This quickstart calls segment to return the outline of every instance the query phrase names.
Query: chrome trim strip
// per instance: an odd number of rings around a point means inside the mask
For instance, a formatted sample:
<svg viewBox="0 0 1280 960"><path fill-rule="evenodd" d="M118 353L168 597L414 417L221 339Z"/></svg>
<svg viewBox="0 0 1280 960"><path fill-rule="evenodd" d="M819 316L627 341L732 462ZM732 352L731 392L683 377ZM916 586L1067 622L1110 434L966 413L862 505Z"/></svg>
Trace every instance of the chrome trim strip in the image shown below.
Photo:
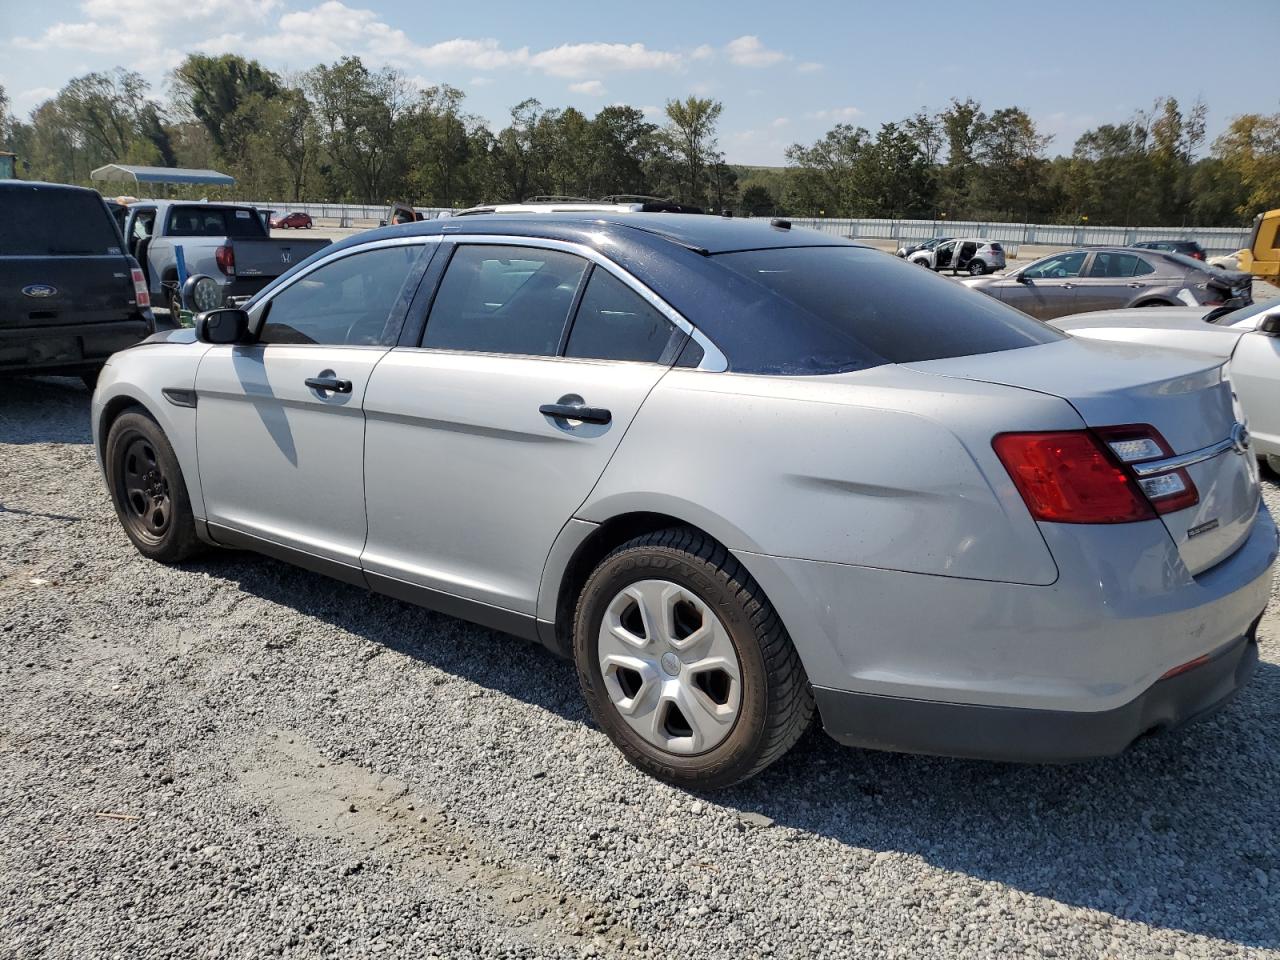
<svg viewBox="0 0 1280 960"><path fill-rule="evenodd" d="M703 358L697 369L712 372L725 372L728 368L727 359L715 344L693 324L635 277L627 272L601 252L586 245L565 241L532 237L444 232L439 238L458 243L518 246L557 250L578 255L601 267L630 288L671 321L674 325L692 338L703 350Z"/></svg>
<svg viewBox="0 0 1280 960"><path fill-rule="evenodd" d="M1194 451L1162 460L1130 464L1137 477L1146 477L1187 467L1213 458L1233 449L1233 439L1227 438L1207 447Z"/></svg>

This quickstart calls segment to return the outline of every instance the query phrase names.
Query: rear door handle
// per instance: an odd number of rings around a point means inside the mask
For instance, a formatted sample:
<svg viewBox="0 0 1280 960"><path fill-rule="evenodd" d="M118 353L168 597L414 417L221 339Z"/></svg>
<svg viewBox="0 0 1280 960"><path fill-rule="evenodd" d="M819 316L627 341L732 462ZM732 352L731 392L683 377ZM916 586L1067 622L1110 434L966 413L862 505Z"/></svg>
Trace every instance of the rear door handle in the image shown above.
<svg viewBox="0 0 1280 960"><path fill-rule="evenodd" d="M331 392L337 394L350 394L352 390L352 381L330 376L318 376L309 378L304 381L307 387L322 392Z"/></svg>
<svg viewBox="0 0 1280 960"><path fill-rule="evenodd" d="M542 404L539 408L539 412L549 417L586 422L596 424L609 424L611 420L611 411L604 408L598 408L575 404L561 403Z"/></svg>

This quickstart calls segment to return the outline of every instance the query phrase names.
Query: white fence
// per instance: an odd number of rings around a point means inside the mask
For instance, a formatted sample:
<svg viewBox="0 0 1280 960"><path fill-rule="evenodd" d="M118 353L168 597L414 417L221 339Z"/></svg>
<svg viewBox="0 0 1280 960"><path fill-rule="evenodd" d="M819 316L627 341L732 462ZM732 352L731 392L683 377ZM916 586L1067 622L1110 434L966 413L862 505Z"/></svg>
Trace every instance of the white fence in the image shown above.
<svg viewBox="0 0 1280 960"><path fill-rule="evenodd" d="M1213 228L1123 227L928 220L792 218L793 225L856 239L877 239L897 241L920 241L937 236L980 237L1002 242L1014 257L1022 245L1068 247L1086 244L1126 245L1147 240L1183 239L1196 241L1211 255L1231 253L1247 245L1251 228ZM311 203L293 203L285 201L245 201L256 207L282 213L297 211L306 212L323 225L355 228L375 226L387 216L388 206L382 205ZM414 207L428 219L453 212L452 208Z"/></svg>
<svg viewBox="0 0 1280 960"><path fill-rule="evenodd" d="M1196 241L1211 255L1231 253L1247 245L1250 237L1251 228L1211 228L1127 227L1031 224L967 221L930 221L874 219L814 219L792 218L792 225L858 239L879 239L899 241L919 241L938 236L979 237L1002 242L1015 257L1021 245L1070 247L1087 244L1126 245L1142 241L1175 239Z"/></svg>

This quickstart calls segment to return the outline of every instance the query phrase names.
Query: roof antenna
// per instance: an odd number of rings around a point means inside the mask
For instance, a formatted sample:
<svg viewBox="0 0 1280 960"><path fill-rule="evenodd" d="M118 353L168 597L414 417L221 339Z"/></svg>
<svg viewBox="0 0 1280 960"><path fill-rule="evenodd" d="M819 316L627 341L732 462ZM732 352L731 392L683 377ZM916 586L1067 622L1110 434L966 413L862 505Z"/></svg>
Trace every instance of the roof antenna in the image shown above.
<svg viewBox="0 0 1280 960"><path fill-rule="evenodd" d="M770 220L770 226L783 230L790 230L792 225L790 220L781 218L774 218Z"/></svg>

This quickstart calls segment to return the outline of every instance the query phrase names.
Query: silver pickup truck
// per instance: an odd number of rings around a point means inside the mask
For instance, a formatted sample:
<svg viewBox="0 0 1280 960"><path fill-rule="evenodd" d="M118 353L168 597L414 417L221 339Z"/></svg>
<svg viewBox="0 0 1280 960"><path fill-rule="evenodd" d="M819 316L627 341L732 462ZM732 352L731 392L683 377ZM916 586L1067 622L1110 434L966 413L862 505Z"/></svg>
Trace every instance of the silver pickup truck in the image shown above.
<svg viewBox="0 0 1280 960"><path fill-rule="evenodd" d="M230 306L240 302L331 241L320 239L271 238L260 214L254 207L231 204L169 200L142 200L130 205L124 231L129 251L141 264L153 302L160 307L169 307L174 318L180 295L178 248L182 250L186 275L207 274L222 286L222 303Z"/></svg>

